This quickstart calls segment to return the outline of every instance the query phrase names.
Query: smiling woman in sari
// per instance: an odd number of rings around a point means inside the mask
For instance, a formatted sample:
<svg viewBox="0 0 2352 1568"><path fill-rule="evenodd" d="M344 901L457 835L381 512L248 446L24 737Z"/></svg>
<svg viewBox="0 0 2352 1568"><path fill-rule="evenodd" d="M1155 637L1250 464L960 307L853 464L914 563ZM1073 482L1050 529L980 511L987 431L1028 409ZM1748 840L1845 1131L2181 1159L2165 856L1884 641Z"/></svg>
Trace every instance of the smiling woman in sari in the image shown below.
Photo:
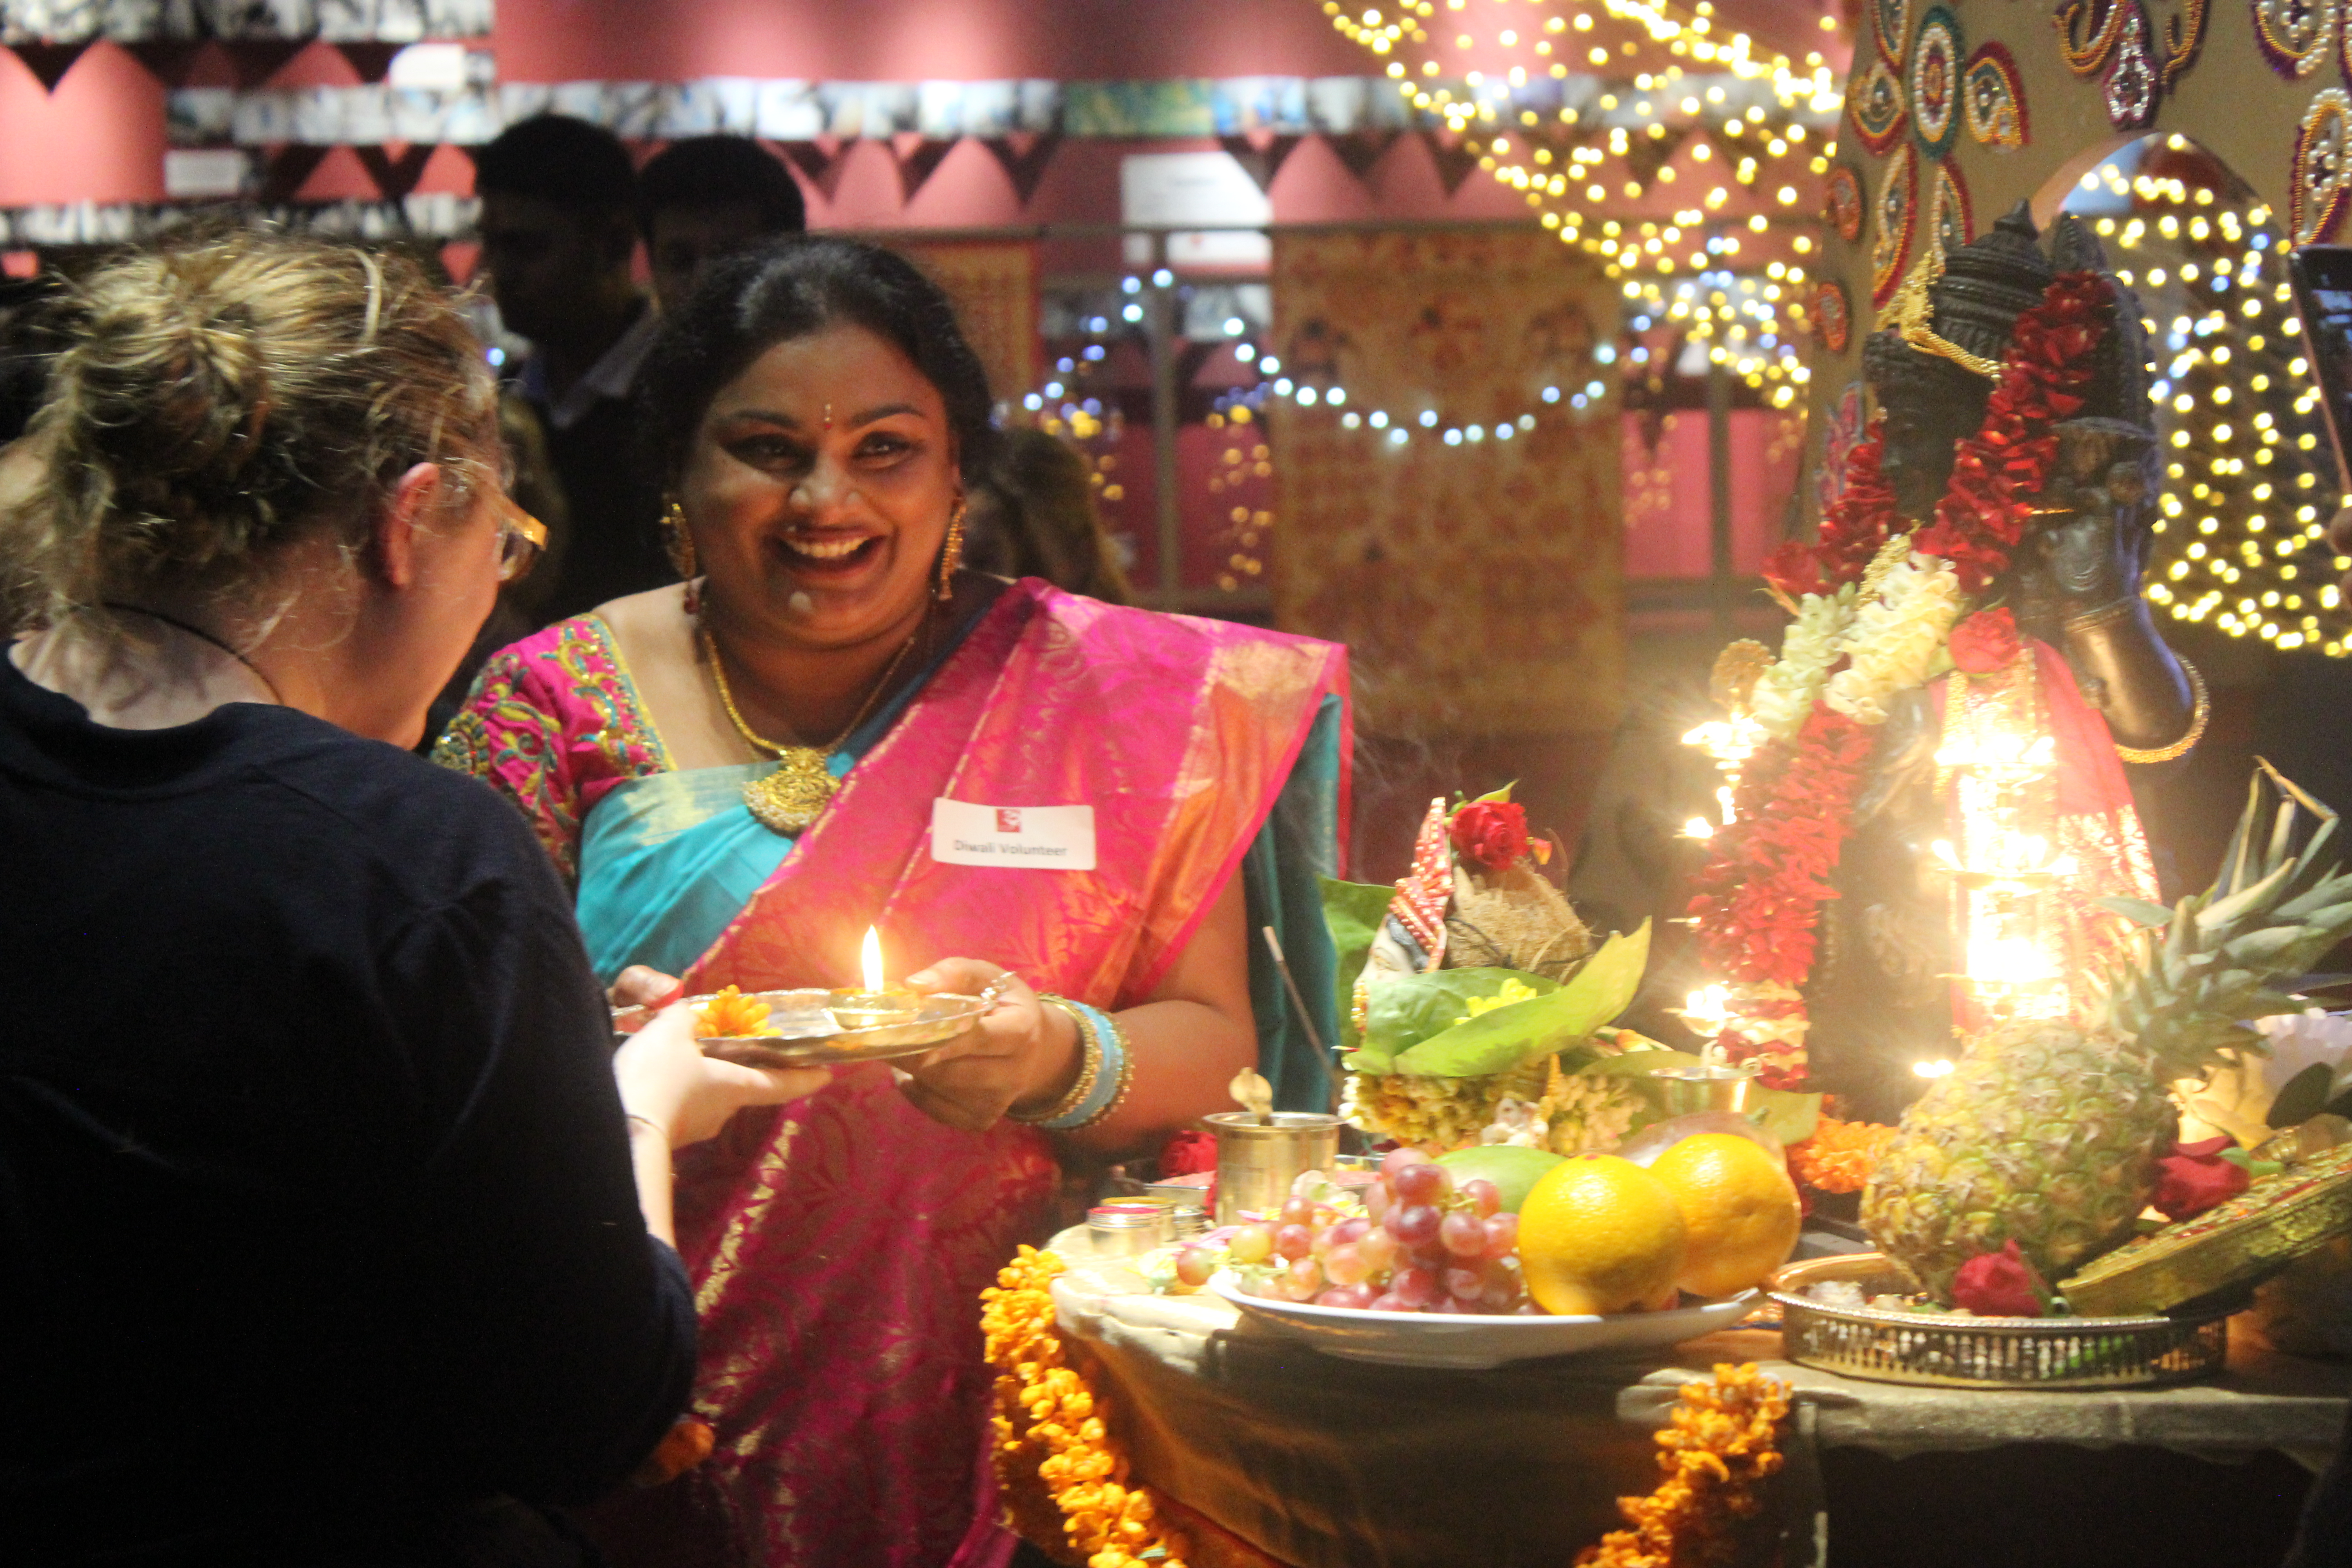
<svg viewBox="0 0 2352 1568"><path fill-rule="evenodd" d="M995 1524L983 1442L990 1382L980 1354L977 1295L1018 1242L1043 1235L1064 1157L1139 1151L1223 1104L1230 1076L1255 1063L1288 1105L1323 1105L1328 1088L1252 936L1278 926L1308 997L1332 996L1314 874L1336 872L1346 752L1345 653L1333 646L1213 621L1135 611L959 570L964 486L991 442L986 380L938 289L887 251L818 237L734 258L707 282L648 362L646 415L669 487L683 584L606 605L494 658L440 752L508 793L575 883L590 954L607 982L642 963L701 991L852 984L868 926L916 986L971 992L1002 979L1004 997L971 1033L897 1073L869 1065L781 1113L753 1112L678 1166L680 1244L698 1288L704 1350L697 1402L718 1442L678 1500L713 1552L760 1564L1003 1563L1013 1542Z"/></svg>

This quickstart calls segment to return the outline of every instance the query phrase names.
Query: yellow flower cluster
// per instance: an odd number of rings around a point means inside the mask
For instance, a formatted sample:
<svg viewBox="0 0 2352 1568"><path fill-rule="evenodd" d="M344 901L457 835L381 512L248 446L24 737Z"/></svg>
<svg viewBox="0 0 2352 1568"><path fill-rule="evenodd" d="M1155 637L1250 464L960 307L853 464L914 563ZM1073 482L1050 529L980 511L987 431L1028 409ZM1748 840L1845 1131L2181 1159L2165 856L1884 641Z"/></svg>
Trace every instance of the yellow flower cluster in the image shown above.
<svg viewBox="0 0 2352 1568"><path fill-rule="evenodd" d="M1538 994L1530 986L1517 978L1507 978L1498 992L1491 996L1473 996L1465 998L1466 1015L1456 1017L1454 1022L1456 1026L1466 1024L1470 1019L1507 1005L1535 998Z"/></svg>
<svg viewBox="0 0 2352 1568"><path fill-rule="evenodd" d="M1891 1126L1860 1121L1843 1121L1825 1115L1820 1118L1813 1135L1787 1148L1790 1169L1799 1181L1821 1193L1842 1194L1861 1191L1897 1130Z"/></svg>
<svg viewBox="0 0 2352 1568"><path fill-rule="evenodd" d="M1748 1365L1717 1365L1712 1380L1685 1384L1667 1427L1656 1436L1664 1481L1648 1497L1620 1499L1619 1505L1632 1529L1612 1532L1576 1558L1576 1568L1730 1568L1739 1559L1740 1539L1736 1521L1755 1518L1762 1510L1759 1484L1780 1469L1784 1458L1777 1446L1779 1428L1789 1410L1790 1386Z"/></svg>
<svg viewBox="0 0 2352 1568"><path fill-rule="evenodd" d="M695 1035L699 1038L723 1037L731 1038L748 1037L773 1032L768 1026L772 1011L765 1003L740 992L739 987L730 984L696 1009Z"/></svg>
<svg viewBox="0 0 2352 1568"><path fill-rule="evenodd" d="M1023 1246L1016 1258L1000 1272L998 1286L982 1292L986 1357L995 1371L994 1459L1012 1528L1049 1552L1057 1539L1068 1543L1056 1558L1087 1568L1184 1568L1181 1542L1160 1523L1150 1489L1129 1483L1128 1462L1106 1426L1109 1407L1097 1398L1082 1370L1073 1365L1055 1321L1049 1283L1066 1266L1055 1254Z"/></svg>

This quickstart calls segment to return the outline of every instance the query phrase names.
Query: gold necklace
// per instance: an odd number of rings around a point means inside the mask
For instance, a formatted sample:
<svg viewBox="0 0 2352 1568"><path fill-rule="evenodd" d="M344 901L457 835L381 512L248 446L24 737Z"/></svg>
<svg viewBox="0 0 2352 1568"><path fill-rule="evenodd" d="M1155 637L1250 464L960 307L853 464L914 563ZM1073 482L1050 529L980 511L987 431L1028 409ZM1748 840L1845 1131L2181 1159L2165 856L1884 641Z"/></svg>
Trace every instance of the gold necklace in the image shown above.
<svg viewBox="0 0 2352 1568"><path fill-rule="evenodd" d="M749 725L735 704L716 645L706 626L698 629L725 711L740 735L751 746L776 758L777 769L743 785L742 794L748 809L761 825L781 835L796 837L813 825L839 787L827 764L828 756L863 722L899 668L929 619L911 633L869 692L860 709L834 742L825 747L781 743L758 735Z"/></svg>

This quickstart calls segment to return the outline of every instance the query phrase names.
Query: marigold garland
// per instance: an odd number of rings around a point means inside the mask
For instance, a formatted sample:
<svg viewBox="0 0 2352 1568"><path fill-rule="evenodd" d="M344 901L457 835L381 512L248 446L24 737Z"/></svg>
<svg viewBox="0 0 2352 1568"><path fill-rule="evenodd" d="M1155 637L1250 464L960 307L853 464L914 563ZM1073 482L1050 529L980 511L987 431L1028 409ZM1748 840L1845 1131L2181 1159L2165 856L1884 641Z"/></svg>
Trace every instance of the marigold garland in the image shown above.
<svg viewBox="0 0 2352 1568"><path fill-rule="evenodd" d="M1778 1431L1790 1408L1790 1385L1748 1364L1715 1366L1712 1379L1685 1384L1667 1425L1655 1437L1664 1480L1648 1496L1619 1499L1619 1508L1632 1529L1611 1532L1575 1558L1576 1568L1728 1568L1739 1560L1740 1522L1762 1512L1761 1484L1783 1468Z"/></svg>
<svg viewBox="0 0 2352 1568"><path fill-rule="evenodd" d="M993 1458L1010 1524L1020 1535L1051 1552L1055 1540L1068 1542L1056 1558L1090 1568L1184 1568L1181 1540L1160 1521L1151 1489L1129 1483L1128 1459L1107 1427L1111 1407L1097 1396L1083 1371L1073 1364L1055 1321L1049 1283L1066 1266L1056 1255L1024 1246L982 1296L986 1357L996 1370Z"/></svg>
<svg viewBox="0 0 2352 1568"><path fill-rule="evenodd" d="M1748 761L1735 794L1735 820L1717 834L1689 906L1703 963L1727 984L1727 1019L1717 1042L1728 1060L1757 1062L1760 1080L1773 1088L1802 1089L1806 1079L1804 985L1811 973L1821 907L1827 898L1885 702L1935 674L1952 626L2005 567L2023 535L2059 447L2054 425L2083 408L2114 298L2099 275L2075 271L2054 279L2039 305L2019 318L1982 425L1957 448L1952 478L1930 521L1911 535L1908 560L1874 583L1864 580L1906 527L1883 474L1877 432L1849 453L1846 488L1812 543L1783 545L1767 563L1766 576L1782 595L1802 600L1781 658L1803 669L1759 679L1790 711L1763 718L1773 737ZM1811 693L1810 710L1790 734L1795 704Z"/></svg>
<svg viewBox="0 0 2352 1568"><path fill-rule="evenodd" d="M1885 1124L1842 1121L1823 1115L1810 1138L1788 1147L1787 1157L1793 1177L1805 1185L1823 1194L1858 1193L1866 1184L1897 1129Z"/></svg>

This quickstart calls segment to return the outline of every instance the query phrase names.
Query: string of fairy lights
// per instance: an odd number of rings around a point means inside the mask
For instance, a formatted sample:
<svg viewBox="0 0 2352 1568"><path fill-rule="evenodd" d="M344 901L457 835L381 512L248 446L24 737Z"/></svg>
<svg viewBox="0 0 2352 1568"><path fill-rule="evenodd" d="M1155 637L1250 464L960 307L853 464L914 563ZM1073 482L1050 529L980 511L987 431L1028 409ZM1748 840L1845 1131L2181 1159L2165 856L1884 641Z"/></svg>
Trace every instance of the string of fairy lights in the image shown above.
<svg viewBox="0 0 2352 1568"><path fill-rule="evenodd" d="M1790 407L1804 383L1804 261L1818 250L1811 223L1836 145L1829 133L1843 100L1824 54L1812 50L1801 64L1720 25L1710 0L1684 11L1644 0L1526 0L1524 16L1508 1L1425 0L1358 9L1324 0L1335 28L1373 52L1412 108L1441 119L1493 177L1518 192L1559 239L1597 258L1612 279L1623 279L1629 310L1681 326L1776 407ZM1510 58L1506 70L1449 69L1451 60ZM1824 15L1818 25L1834 34L1838 20Z"/></svg>
<svg viewBox="0 0 2352 1568"><path fill-rule="evenodd" d="M2219 165L2174 156L2179 172L2135 172L2113 159L2083 177L2068 206L2102 211L2093 221L2119 279L2139 293L2151 350L2151 391L2164 467L2146 596L2175 620L2209 625L2232 637L2254 637L2287 652L2314 647L2333 657L2352 651L2352 621L2334 580L2352 561L2334 556L2326 542L2326 525L2338 504L2336 472L2284 262L2287 251L2269 209L2242 188L2216 190ZM2187 140L2171 135L2142 144L2152 155L2189 153Z"/></svg>
<svg viewBox="0 0 2352 1568"><path fill-rule="evenodd" d="M1297 408L1337 410L1341 428L1373 432L1383 451L1394 451L1420 439L1452 448L1508 443L1531 433L1546 419L1582 420L1601 414L1614 388L1612 368L1623 360L1639 368L1652 356L1640 343L1624 353L1607 341L1593 346L1581 381L1568 377L1541 387L1527 409L1488 419L1465 420L1449 416L1429 396L1392 409L1357 396L1334 378L1286 374L1278 353L1259 349L1246 322L1235 316L1223 323L1233 357L1254 378L1217 393L1203 423L1222 442L1211 458L1203 488L1223 510L1219 531L1210 541L1218 588L1231 593L1264 576L1276 519L1270 502L1273 456L1263 420L1271 404L1286 401ZM1053 361L1037 386L999 410L1004 423L1029 426L1070 441L1088 461L1090 479L1107 525L1114 534L1135 531L1121 510L1128 498L1119 449L1127 424L1115 390L1094 387L1118 337L1142 331L1144 290L1182 289L1172 270L1161 268L1148 275L1129 274L1118 285L1123 303L1076 316L1080 340Z"/></svg>

